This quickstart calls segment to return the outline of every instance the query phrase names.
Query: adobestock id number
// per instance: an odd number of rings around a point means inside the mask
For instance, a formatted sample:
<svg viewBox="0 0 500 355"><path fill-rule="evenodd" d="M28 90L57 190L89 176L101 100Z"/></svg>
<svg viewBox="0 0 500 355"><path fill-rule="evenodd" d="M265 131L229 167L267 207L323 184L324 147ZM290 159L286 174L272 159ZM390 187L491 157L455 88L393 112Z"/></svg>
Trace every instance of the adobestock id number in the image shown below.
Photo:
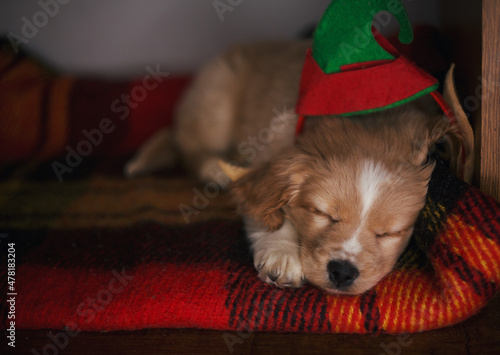
<svg viewBox="0 0 500 355"><path fill-rule="evenodd" d="M7 319L8 317L7 326L7 333L8 345L11 347L16 347L16 337L16 298L17 294L15 284L16 266L15 243L8 243L7 268L7 298L8 310Z"/></svg>
<svg viewBox="0 0 500 355"><path fill-rule="evenodd" d="M11 293L15 292L15 274L16 270L15 265L15 243L9 243L8 246L7 264L8 270L7 274L8 276L8 287L9 293Z"/></svg>

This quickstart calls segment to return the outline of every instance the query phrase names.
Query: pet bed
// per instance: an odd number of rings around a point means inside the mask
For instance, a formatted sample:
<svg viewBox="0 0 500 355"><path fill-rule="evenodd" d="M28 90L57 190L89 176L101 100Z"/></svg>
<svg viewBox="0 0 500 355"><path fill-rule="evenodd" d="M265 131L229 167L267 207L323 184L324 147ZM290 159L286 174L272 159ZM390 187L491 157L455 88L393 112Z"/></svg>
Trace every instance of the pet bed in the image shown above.
<svg viewBox="0 0 500 355"><path fill-rule="evenodd" d="M134 329L168 327L322 333L390 333L415 332L444 327L461 321L478 312L495 295L500 281L500 203L449 174L445 166L438 164L431 181L426 205L419 217L413 240L394 271L367 293L357 296L332 296L310 286L298 289L279 289L261 282L254 269L240 220L225 193L197 186L176 169L165 174L127 180L120 174L126 158L103 156L103 152L123 153L140 143L141 137L132 138L131 118L120 120L117 113L108 109L112 100L139 84L91 82L53 76L31 59L3 53L0 63L0 96L2 159L0 190L1 265L7 265L7 246L15 242L15 324L18 329L65 328L69 331ZM98 126L103 117L122 124L84 159L58 178L53 162L65 163L69 147L74 147L86 136L80 136L82 129L90 130ZM178 97L187 80L170 77L163 80L162 89ZM1 293L2 325L6 325L9 308L6 291ZM0 279L2 290L8 287L7 269L2 266ZM180 206L194 207L195 211L188 218L180 213ZM150 109L152 120L161 111L145 104L140 110ZM116 90L106 91L106 84ZM166 114L161 123L169 121Z"/></svg>

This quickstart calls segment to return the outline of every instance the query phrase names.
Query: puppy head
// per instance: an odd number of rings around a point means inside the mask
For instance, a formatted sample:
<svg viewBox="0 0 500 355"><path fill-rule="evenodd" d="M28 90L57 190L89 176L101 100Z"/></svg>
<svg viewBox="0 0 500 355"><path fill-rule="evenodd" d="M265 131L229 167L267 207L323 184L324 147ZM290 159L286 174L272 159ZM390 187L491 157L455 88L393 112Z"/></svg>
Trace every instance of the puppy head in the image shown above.
<svg viewBox="0 0 500 355"><path fill-rule="evenodd" d="M299 231L301 248L301 260L306 279L325 290L335 293L359 294L371 288L381 279L391 271L410 239L417 216L424 205L428 182L433 166L429 164L418 169L408 166L393 171L384 161L369 158L358 160L348 160L341 162L330 162L329 167L315 166L315 174L304 181L296 198L283 208Z"/></svg>
<svg viewBox="0 0 500 355"><path fill-rule="evenodd" d="M409 241L418 215L424 205L428 183L434 167L433 163L428 161L428 152L433 143L446 133L446 123L439 119L429 127L429 121L415 113L408 114L399 112L397 119L385 119L383 123L377 117L366 119L321 118L306 130L297 145L270 162L250 171L234 183L231 190L241 213L272 230L279 230L285 218L289 218L299 233L300 256L304 275L309 282L331 293L342 294L359 294L371 288L392 270Z"/></svg>

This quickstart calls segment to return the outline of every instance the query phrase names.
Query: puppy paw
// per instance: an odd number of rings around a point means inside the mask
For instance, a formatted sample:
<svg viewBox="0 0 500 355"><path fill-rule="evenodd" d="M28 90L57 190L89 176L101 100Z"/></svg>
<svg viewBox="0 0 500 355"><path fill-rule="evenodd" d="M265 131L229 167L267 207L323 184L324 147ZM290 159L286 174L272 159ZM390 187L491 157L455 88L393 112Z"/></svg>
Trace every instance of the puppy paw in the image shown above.
<svg viewBox="0 0 500 355"><path fill-rule="evenodd" d="M283 248L263 250L255 253L254 258L254 264L261 280L269 284L277 286L281 288L288 287L293 287L295 288L303 286L305 281L297 248L290 247L289 249Z"/></svg>

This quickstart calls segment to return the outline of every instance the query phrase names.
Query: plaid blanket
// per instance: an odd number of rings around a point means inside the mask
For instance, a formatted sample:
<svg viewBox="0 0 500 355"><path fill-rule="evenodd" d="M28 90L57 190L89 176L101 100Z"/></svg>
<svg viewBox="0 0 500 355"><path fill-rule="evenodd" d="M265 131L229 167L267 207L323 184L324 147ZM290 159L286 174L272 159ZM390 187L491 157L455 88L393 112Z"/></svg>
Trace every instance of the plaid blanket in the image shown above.
<svg viewBox="0 0 500 355"><path fill-rule="evenodd" d="M4 327L12 310L8 297L14 297L15 327L31 329L65 328L69 331L135 329L158 327L170 327L324 333L338 332L359 333L388 333L415 332L447 326L465 319L479 311L497 291L500 279L500 204L450 175L445 167L438 164L431 181L427 203L419 218L413 240L394 271L367 293L357 296L333 296L311 286L298 289L280 289L260 282L254 269L240 218L235 213L226 193L197 185L177 170L138 179L124 179L121 174L124 158L109 160L87 159L61 182L56 178L50 161L44 164L18 164L3 168L0 175L1 316ZM15 248L15 261L9 260L10 248ZM14 271L10 280L7 270ZM187 208L191 213L180 213Z"/></svg>
<svg viewBox="0 0 500 355"><path fill-rule="evenodd" d="M299 289L279 289L260 282L253 266L241 222L226 194L212 186L198 186L177 169L163 174L130 180L122 178L122 169L126 159L118 155L133 152L151 133L170 122L173 108L189 78L169 76L157 67L146 67L143 80L117 83L58 76L30 58L0 47L0 219L0 291L2 325L8 328L12 321L18 329L65 328L69 331L133 329L167 327L304 332L390 333L423 331L456 323L479 311L497 291L500 279L500 206L497 202L448 174L444 166L438 165L431 181L427 203L420 215L412 241L393 272L367 293L357 296L332 296L310 286ZM141 105L113 106L117 98L135 98ZM159 84L152 89L154 76Z"/></svg>

